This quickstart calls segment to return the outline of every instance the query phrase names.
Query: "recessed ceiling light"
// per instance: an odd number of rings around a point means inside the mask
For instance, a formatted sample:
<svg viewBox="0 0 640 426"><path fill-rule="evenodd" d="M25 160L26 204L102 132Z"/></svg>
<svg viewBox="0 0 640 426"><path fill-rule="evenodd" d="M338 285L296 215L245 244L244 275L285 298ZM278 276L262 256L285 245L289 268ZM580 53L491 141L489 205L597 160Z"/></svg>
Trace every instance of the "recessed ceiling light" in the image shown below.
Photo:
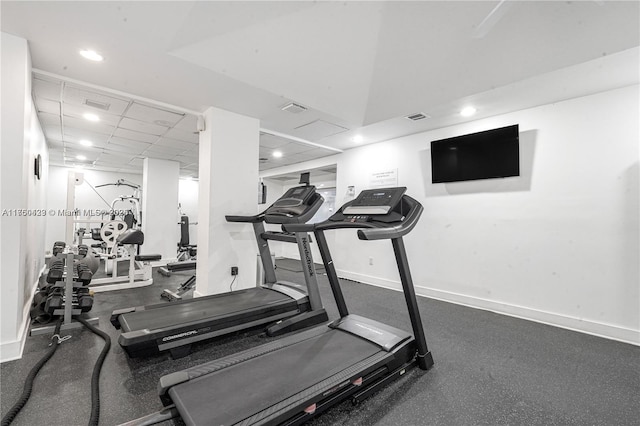
<svg viewBox="0 0 640 426"><path fill-rule="evenodd" d="M281 151L274 151L273 154L272 154L274 158L281 158L283 155Z"/></svg>
<svg viewBox="0 0 640 426"><path fill-rule="evenodd" d="M460 115L461 115L464 117L468 117L472 116L476 113L477 109L472 106L467 106L460 111Z"/></svg>
<svg viewBox="0 0 640 426"><path fill-rule="evenodd" d="M87 157L83 155L77 155L76 158L78 160L83 161L87 159Z"/></svg>
<svg viewBox="0 0 640 426"><path fill-rule="evenodd" d="M355 143L361 143L365 140L364 139L362 135L357 135L351 138L351 140Z"/></svg>
<svg viewBox="0 0 640 426"><path fill-rule="evenodd" d="M93 145L92 141L84 139L82 140L80 140L79 143L84 146L91 146Z"/></svg>
<svg viewBox="0 0 640 426"><path fill-rule="evenodd" d="M82 50L78 53L86 59L97 62L103 61L103 56L92 50Z"/></svg>
<svg viewBox="0 0 640 426"><path fill-rule="evenodd" d="M83 113L83 118L87 119L85 120L96 122L100 120L99 116L98 116L95 114L89 113L85 113L84 115Z"/></svg>

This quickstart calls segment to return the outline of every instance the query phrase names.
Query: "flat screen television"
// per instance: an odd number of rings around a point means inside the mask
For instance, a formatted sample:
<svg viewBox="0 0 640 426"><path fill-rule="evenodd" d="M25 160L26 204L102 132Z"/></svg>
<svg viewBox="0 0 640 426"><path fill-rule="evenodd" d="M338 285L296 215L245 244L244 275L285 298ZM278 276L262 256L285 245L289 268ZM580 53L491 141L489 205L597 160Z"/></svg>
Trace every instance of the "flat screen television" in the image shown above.
<svg viewBox="0 0 640 426"><path fill-rule="evenodd" d="M519 176L519 128L518 124L486 131L439 140L431 142L432 183L442 183Z"/></svg>

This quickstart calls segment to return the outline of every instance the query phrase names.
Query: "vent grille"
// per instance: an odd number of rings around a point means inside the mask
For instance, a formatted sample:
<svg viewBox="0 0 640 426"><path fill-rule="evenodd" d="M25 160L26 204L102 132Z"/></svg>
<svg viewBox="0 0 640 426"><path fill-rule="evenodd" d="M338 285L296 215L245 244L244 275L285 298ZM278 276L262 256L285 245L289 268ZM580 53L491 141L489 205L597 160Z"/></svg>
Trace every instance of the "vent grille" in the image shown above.
<svg viewBox="0 0 640 426"><path fill-rule="evenodd" d="M415 113L404 117L406 118L413 121L417 121L422 120L427 118L431 118L426 114L422 113Z"/></svg>
<svg viewBox="0 0 640 426"><path fill-rule="evenodd" d="M307 110L307 108L302 105L298 104L292 102L286 105L281 108L283 111L287 111L293 113L299 113Z"/></svg>
<svg viewBox="0 0 640 426"><path fill-rule="evenodd" d="M110 103L104 103L88 99L85 99L84 104L90 107L103 110L108 111L110 107Z"/></svg>

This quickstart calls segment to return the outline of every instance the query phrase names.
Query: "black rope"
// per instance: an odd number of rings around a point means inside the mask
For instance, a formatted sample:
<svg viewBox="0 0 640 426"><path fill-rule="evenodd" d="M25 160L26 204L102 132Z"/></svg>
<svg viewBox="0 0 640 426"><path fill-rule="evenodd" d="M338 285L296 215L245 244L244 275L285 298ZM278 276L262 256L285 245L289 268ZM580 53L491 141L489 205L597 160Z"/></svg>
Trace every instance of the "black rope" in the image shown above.
<svg viewBox="0 0 640 426"><path fill-rule="evenodd" d="M105 343L99 357L94 366L91 382L91 389L92 393L91 398L91 416L89 422L89 426L97 426L98 424L100 411L99 382L101 370L105 359L109 351L111 344L111 339L106 333L92 325L83 318L77 317L76 319L91 331L101 337L105 342Z"/></svg>
<svg viewBox="0 0 640 426"><path fill-rule="evenodd" d="M48 360L52 357L60 343L66 339L61 339L59 334L63 319L61 317L56 325L54 335L50 344L51 349L44 356L32 369L26 379L23 391L19 399L2 419L1 426L9 426L22 409L26 404L31 394L35 377ZM91 382L91 388L92 392L91 399L91 416L89 422L89 426L98 426L100 408L99 389L99 380L102 367L111 345L111 339L106 333L92 325L83 318L76 317L76 319L91 331L106 341L103 348L94 366Z"/></svg>
<svg viewBox="0 0 640 426"><path fill-rule="evenodd" d="M62 323L62 318L60 318L55 327L54 335L50 344L50 350L45 355L31 370L28 375L20 398L2 419L1 426L6 426L10 425L21 410L26 404L31 394L33 388L33 384L36 377L40 370L53 355L57 349L62 340L60 339L59 334ZM57 342L53 340L57 338Z"/></svg>

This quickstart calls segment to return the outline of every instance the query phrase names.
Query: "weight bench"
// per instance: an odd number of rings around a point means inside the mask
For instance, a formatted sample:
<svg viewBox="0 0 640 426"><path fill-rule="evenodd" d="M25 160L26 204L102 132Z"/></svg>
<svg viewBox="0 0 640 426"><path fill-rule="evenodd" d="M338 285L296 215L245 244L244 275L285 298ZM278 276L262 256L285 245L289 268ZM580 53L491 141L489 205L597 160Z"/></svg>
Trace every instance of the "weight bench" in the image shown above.
<svg viewBox="0 0 640 426"><path fill-rule="evenodd" d="M169 277L173 271L174 272L188 270L196 270L196 260L190 260L186 261L173 262L167 263L166 266L158 268L159 273L167 277Z"/></svg>

